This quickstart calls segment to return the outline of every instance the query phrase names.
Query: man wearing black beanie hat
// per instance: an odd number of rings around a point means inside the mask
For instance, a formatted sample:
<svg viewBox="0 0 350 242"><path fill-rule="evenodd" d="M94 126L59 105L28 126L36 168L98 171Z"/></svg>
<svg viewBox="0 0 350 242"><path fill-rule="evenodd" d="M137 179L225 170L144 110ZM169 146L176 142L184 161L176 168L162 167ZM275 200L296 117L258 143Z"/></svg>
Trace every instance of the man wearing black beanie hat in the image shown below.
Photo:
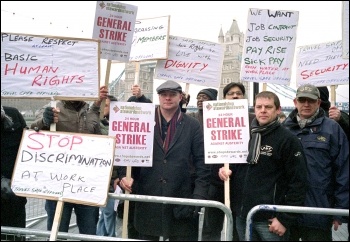
<svg viewBox="0 0 350 242"><path fill-rule="evenodd" d="M202 128L203 130L203 101L217 100L217 96L218 92L216 89L210 88L206 88L208 89L203 89L197 93L197 107L198 111L193 113L189 113L189 115L195 118L199 121Z"/></svg>
<svg viewBox="0 0 350 242"><path fill-rule="evenodd" d="M209 100L217 100L217 96L218 92L216 89L208 88L207 89L203 89L197 94L197 98L200 94L206 94L209 98Z"/></svg>
<svg viewBox="0 0 350 242"><path fill-rule="evenodd" d="M336 106L331 106L331 104L329 101L329 92L327 87L325 86L321 86L323 87L317 87L320 93L320 97L321 101L320 107L325 111L327 117L331 118L332 119L338 123L346 134L349 141L349 115L343 111L339 110Z"/></svg>

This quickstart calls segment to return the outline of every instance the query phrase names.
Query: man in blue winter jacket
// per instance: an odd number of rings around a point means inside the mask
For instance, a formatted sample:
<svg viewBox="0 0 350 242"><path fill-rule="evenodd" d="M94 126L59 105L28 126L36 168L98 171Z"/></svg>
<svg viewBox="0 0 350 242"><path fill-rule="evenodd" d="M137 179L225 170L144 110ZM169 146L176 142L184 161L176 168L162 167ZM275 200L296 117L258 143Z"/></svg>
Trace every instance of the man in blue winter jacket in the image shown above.
<svg viewBox="0 0 350 242"><path fill-rule="evenodd" d="M304 206L309 207L349 209L349 143L346 135L340 126L337 122L327 117L324 110L320 106L321 102L319 89L313 85L307 84L298 87L294 103L296 108L288 117L284 123L285 127L297 136L301 142L307 159L308 175L308 189ZM308 213L309 214L302 214L298 225L291 230L290 240L297 241L301 238L304 241L332 241L332 224L336 231L341 223L341 217Z"/></svg>

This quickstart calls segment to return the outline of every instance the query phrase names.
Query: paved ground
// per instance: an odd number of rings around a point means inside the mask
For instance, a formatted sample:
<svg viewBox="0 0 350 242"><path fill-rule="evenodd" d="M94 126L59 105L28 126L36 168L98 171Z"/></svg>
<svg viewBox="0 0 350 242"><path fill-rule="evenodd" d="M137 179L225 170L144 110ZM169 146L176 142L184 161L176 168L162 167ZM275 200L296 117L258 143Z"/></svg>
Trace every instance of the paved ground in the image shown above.
<svg viewBox="0 0 350 242"><path fill-rule="evenodd" d="M33 198L29 198L27 205L27 227L30 228L46 231L46 213L44 207L45 201L42 199ZM338 231L333 231L333 241L348 241L348 232L347 228L348 224L343 224ZM75 221L75 216L73 212L71 221L71 225L69 233L79 233ZM117 232L117 237L122 238L122 219L117 218L117 227L116 234ZM28 238L28 240L46 240L46 238L31 237L33 238ZM203 221L203 217L200 221L200 225L199 234L200 235ZM222 233L222 240L225 240L224 233ZM201 235L198 239L201 240Z"/></svg>

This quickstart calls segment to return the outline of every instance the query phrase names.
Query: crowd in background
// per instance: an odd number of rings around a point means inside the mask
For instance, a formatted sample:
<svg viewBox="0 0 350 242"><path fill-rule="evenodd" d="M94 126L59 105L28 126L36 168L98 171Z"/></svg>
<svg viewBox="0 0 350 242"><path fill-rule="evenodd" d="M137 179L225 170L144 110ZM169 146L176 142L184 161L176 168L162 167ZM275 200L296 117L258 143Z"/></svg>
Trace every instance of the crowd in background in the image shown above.
<svg viewBox="0 0 350 242"><path fill-rule="evenodd" d="M256 205L263 204L349 209L349 115L330 105L328 87L317 87L308 84L299 87L294 100L295 110L284 117L278 96L274 92L262 91L254 97L254 111L249 113L250 135L247 164L231 164L228 170L221 165L205 165L203 125L203 101L217 100L217 91L209 87L197 93L197 113L186 113L186 107L189 102L189 98L178 83L173 81L166 81L157 88L159 103L156 108L153 159L153 167L134 167L131 179L126 179L126 167L114 167L109 192L113 192L118 186L124 191L134 194L207 200L224 201L224 181L230 177L230 197L232 213L234 217L233 241L245 240L245 220L250 209ZM167 239L177 241L189 241L198 240L198 218L201 207L183 205L131 202L130 207L128 230L129 238L135 239L152 240ZM327 215L280 213L259 210L253 219L251 234L253 240L309 240L332 241L332 226L336 231L343 222L348 222L348 218ZM30 128L37 130L50 130L50 125L56 123L56 131L107 135L109 120L109 103L117 100L109 94L105 86L100 88L100 98L91 105L83 101L58 101L57 107L43 106ZM14 108L1 106L1 197L2 205L1 226L25 227L25 209L26 199L15 195L11 189L11 177L23 130L26 126L23 116ZM59 230L67 233L73 208L77 217L77 225L81 234L99 235L115 237L116 213L113 206L113 199L108 199L106 207L102 208L65 202ZM220 240L223 227L224 213L214 208L205 208L202 240ZM224 99L246 99L244 85L234 82L227 85L223 90ZM57 201L47 200L45 206L48 217L47 222L47 229L52 230ZM129 102L152 102L143 95L139 86L134 84ZM106 99L103 120L100 119L100 104Z"/></svg>

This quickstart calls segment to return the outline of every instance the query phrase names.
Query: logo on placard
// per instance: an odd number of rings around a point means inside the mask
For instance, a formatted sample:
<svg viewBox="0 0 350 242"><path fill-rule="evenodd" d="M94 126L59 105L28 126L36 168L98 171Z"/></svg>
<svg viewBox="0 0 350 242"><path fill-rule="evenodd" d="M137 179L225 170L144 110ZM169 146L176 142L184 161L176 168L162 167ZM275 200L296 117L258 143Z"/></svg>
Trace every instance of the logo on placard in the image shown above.
<svg viewBox="0 0 350 242"><path fill-rule="evenodd" d="M212 108L212 106L209 102L206 106L207 110L211 110Z"/></svg>
<svg viewBox="0 0 350 242"><path fill-rule="evenodd" d="M119 107L117 106L116 105L113 109L115 112L116 113L120 111Z"/></svg>
<svg viewBox="0 0 350 242"><path fill-rule="evenodd" d="M101 9L105 8L106 6L104 2L102 1L99 5Z"/></svg>

